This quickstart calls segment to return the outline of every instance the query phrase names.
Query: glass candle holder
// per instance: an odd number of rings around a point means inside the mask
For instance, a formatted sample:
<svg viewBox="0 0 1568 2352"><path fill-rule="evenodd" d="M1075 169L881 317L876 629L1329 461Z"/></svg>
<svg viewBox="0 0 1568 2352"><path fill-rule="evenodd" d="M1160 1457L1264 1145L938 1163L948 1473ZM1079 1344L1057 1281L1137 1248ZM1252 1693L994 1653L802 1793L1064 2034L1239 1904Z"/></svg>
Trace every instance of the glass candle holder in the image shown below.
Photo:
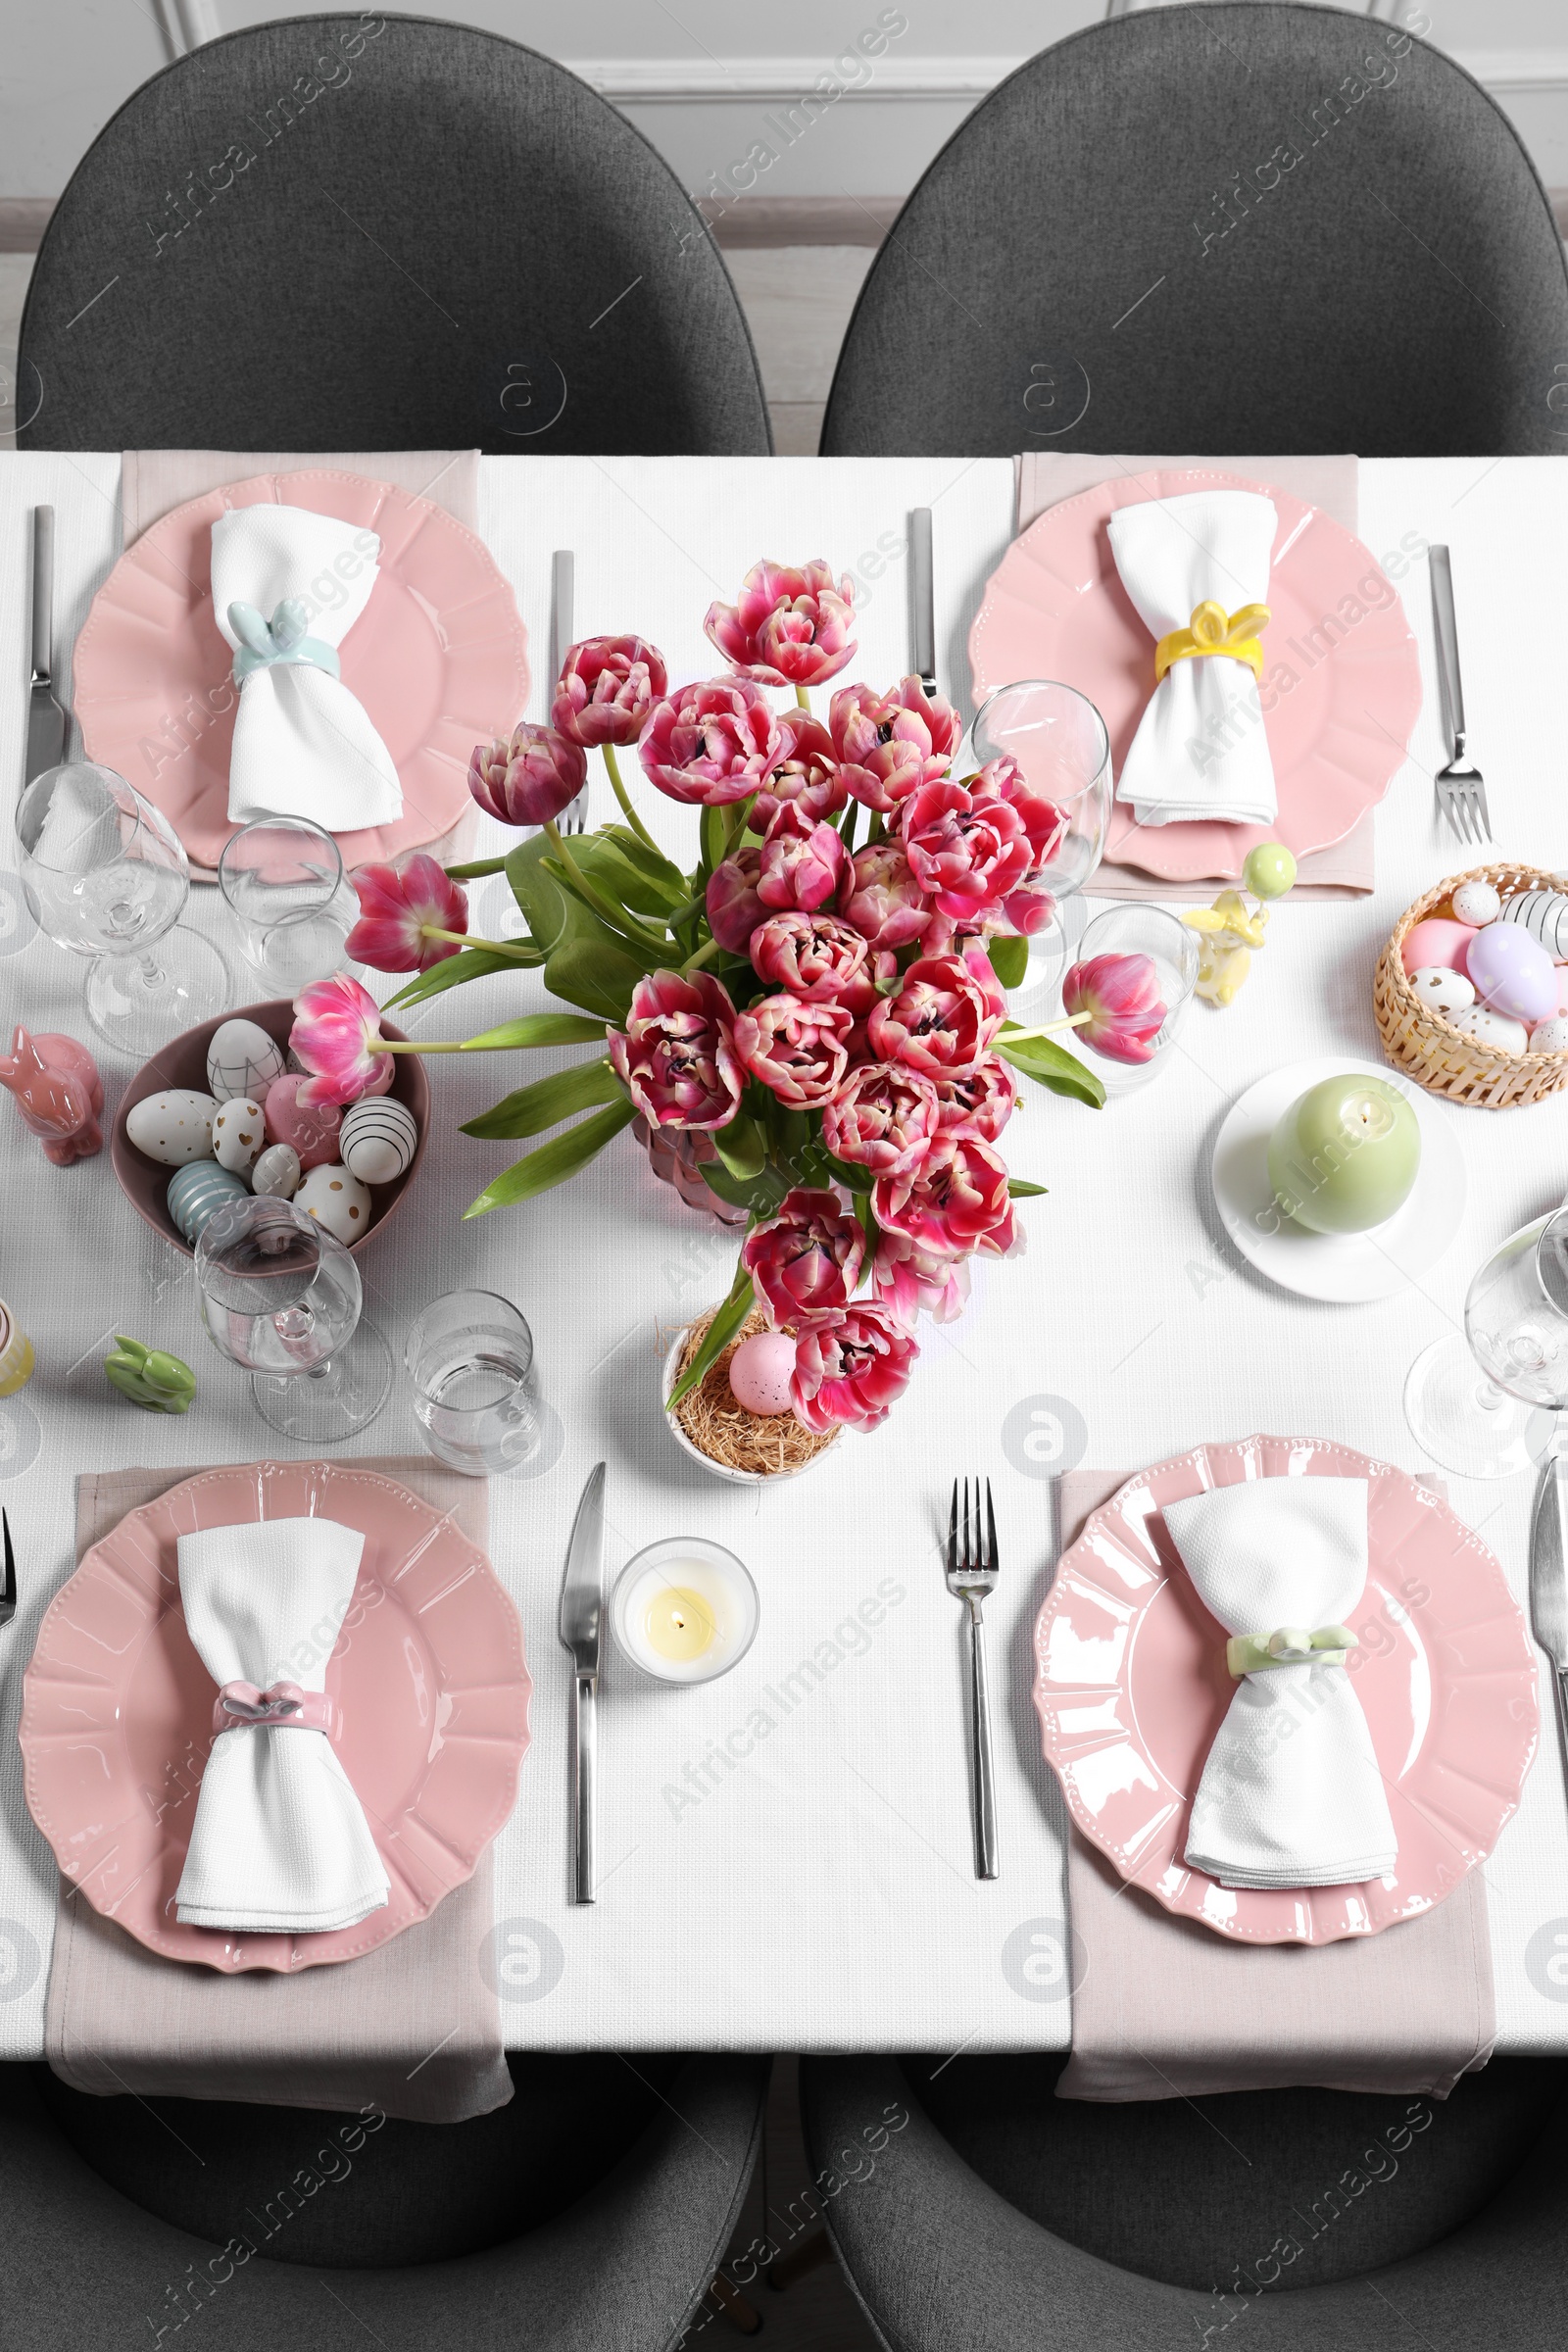
<svg viewBox="0 0 1568 2352"><path fill-rule="evenodd" d="M759 1595L750 1574L736 1555L703 1538L673 1537L649 1545L627 1562L614 1586L609 1610L616 1645L635 1666L655 1680L676 1684L706 1683L731 1671L753 1643L760 1617Z"/></svg>
<svg viewBox="0 0 1568 2352"><path fill-rule="evenodd" d="M1091 920L1074 950L1071 970L1103 956L1143 956L1152 960L1165 1012L1148 1060L1124 1061L1091 1044L1081 1027L1061 1040L1105 1085L1107 1097L1123 1096L1147 1086L1158 1072L1183 1020L1200 973L1199 935L1176 917L1155 906L1132 904L1111 908Z"/></svg>

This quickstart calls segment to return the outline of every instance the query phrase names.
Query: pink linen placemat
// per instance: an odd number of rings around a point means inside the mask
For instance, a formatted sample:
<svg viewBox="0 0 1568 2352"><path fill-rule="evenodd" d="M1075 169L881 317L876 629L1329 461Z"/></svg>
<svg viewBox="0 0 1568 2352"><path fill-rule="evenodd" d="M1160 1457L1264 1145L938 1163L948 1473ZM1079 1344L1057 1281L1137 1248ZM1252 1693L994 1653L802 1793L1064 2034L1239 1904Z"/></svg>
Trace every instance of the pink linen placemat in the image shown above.
<svg viewBox="0 0 1568 2352"><path fill-rule="evenodd" d="M1307 2084L1337 2089L1446 2097L1461 2075L1486 2065L1496 2034L1484 1874L1475 1868L1434 1911L1371 1936L1319 1945L1241 1946L1173 1914L1117 1875L1109 1861L1069 1826L1067 1878L1070 1926L1086 1959L1072 1995L1072 2051L1056 2095L1106 2103ZM1076 1542L1090 1514L1117 1491L1127 1475L1080 1469L1062 1476L1060 1496L1060 1551Z"/></svg>
<svg viewBox="0 0 1568 2352"><path fill-rule="evenodd" d="M1272 482L1320 510L1352 533L1358 533L1357 459L1353 456L1289 457L1235 459L1220 457L1122 457L1073 453L1028 452L1015 459L1015 530L1020 533L1046 510L1115 477L1194 467L1213 468ZM1292 900L1339 899L1370 892L1374 885L1374 812L1369 810L1343 841L1302 858ZM1213 891L1200 885L1176 883L1152 876L1132 866L1105 859L1085 887L1085 896L1120 900L1208 900Z"/></svg>
<svg viewBox="0 0 1568 2352"><path fill-rule="evenodd" d="M473 532L478 530L478 450L345 453L246 453L188 450L134 450L122 452L121 499L123 548L130 548L146 529L174 509L222 486L261 475L326 467L386 482L440 506Z"/></svg>
<svg viewBox="0 0 1568 2352"><path fill-rule="evenodd" d="M45 2020L45 2054L54 2072L78 2090L104 2096L125 2092L353 2111L373 2105L389 2116L433 2123L457 2122L497 2109L514 2096L502 2043L497 1994L480 1974L480 1954L493 1929L492 1851L487 1848L471 1878L455 1888L426 1919L353 1961L284 1976L269 1970L230 1974L171 1961L146 1948L61 1881ZM195 1473L187 1468L83 1474L77 1484L76 1562L123 1517ZM359 1466L394 1478L442 1511L482 1550L488 1539L488 1487L423 1458L368 1459Z"/></svg>

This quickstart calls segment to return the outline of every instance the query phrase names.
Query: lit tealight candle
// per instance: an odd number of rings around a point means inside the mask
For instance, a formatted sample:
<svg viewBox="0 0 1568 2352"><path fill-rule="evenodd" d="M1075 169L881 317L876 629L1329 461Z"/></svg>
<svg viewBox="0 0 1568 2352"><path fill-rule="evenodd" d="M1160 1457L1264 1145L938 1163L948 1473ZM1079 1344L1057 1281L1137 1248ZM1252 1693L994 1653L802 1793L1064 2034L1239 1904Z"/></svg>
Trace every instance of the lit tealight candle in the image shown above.
<svg viewBox="0 0 1568 2352"><path fill-rule="evenodd" d="M633 1557L621 1572L611 1598L610 1617L618 1648L644 1672L665 1682L692 1683L709 1681L728 1671L749 1648L759 1620L757 1588L739 1558L703 1539L673 1538L658 1543Z"/></svg>

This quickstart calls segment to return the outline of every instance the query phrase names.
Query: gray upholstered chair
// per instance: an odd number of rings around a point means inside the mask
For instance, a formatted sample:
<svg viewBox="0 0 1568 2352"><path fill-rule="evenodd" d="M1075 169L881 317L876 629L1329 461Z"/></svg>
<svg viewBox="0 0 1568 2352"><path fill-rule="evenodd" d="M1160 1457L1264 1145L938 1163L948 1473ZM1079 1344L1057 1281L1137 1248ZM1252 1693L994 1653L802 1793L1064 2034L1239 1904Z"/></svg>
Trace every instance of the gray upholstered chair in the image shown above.
<svg viewBox="0 0 1568 2352"><path fill-rule="evenodd" d="M1009 455L1022 450L1242 454L1353 452L1366 456L1568 453L1568 273L1546 195L1512 124L1466 72L1396 25L1298 0L1267 6L1192 0L1100 23L1029 60L972 112L913 190L867 276L842 348L819 444L823 454Z"/></svg>
<svg viewBox="0 0 1568 2352"><path fill-rule="evenodd" d="M0 2340L9 2352L120 2352L123 2346L200 2343L211 2352L362 2352L368 2341L434 2352L663 2352L691 2322L733 2230L759 2147L768 2070L766 2059L608 2057L513 2060L516 2097L497 2114L448 2128L386 2121L374 2132L334 2114L180 2100L96 2099L70 2091L42 2067L0 2066Z"/></svg>
<svg viewBox="0 0 1568 2352"><path fill-rule="evenodd" d="M800 2086L808 2148L838 2255L881 2343L897 2352L1006 2352L1059 2346L1066 2352L1375 2352L1483 2344L1492 2352L1559 2352L1568 2309L1568 2065L1497 2059L1443 2101L1299 2090L1101 2107L1053 2097L1060 2058L955 2058L803 2061Z"/></svg>
<svg viewBox="0 0 1568 2352"><path fill-rule="evenodd" d="M219 447L242 450L335 450L477 446L489 452L767 453L768 417L748 327L718 253L671 170L624 118L564 68L501 36L417 17L321 15L255 26L202 46L138 89L96 138L63 194L38 253L21 332L18 414L23 448Z"/></svg>

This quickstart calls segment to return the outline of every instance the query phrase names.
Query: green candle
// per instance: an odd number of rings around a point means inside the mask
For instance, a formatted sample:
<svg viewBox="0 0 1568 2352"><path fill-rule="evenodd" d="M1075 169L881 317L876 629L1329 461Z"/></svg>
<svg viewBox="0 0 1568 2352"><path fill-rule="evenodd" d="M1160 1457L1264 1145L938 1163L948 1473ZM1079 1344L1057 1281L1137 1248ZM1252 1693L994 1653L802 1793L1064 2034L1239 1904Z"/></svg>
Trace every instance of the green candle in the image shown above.
<svg viewBox="0 0 1568 2352"><path fill-rule="evenodd" d="M1269 1181L1278 1204L1295 1222L1320 1234L1356 1234L1385 1223L1401 1207L1414 1187L1420 1163L1421 1142L1419 1123L1405 1097L1390 1083L1376 1076L1348 1073L1325 1079L1299 1097L1279 1119L1270 1138L1267 1159Z"/></svg>

